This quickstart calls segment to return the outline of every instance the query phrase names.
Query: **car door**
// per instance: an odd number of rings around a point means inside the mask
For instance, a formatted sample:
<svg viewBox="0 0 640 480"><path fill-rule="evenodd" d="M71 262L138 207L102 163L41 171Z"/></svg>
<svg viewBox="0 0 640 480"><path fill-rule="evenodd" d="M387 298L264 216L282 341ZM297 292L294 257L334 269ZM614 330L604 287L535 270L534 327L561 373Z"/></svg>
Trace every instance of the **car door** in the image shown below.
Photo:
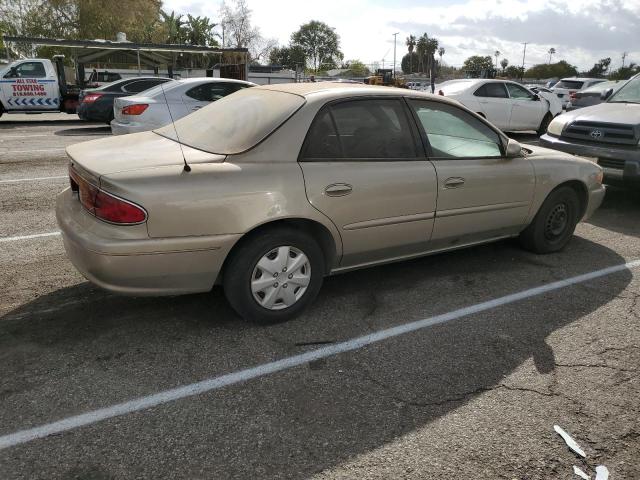
<svg viewBox="0 0 640 480"><path fill-rule="evenodd" d="M476 97L481 109L481 113L492 123L497 127L503 130L508 129L511 112L511 101L508 96L507 91L503 82L487 82L476 89L473 94Z"/></svg>
<svg viewBox="0 0 640 480"><path fill-rule="evenodd" d="M212 102L224 97L244 87L242 84L240 84L229 82L208 82L196 86L186 91L183 96L183 100L189 112L195 111L207 105Z"/></svg>
<svg viewBox="0 0 640 480"><path fill-rule="evenodd" d="M544 117L548 111L547 106L547 102L542 100L524 87L507 81L505 84L511 100L512 106L509 130L537 130L540 126Z"/></svg>
<svg viewBox="0 0 640 480"><path fill-rule="evenodd" d="M535 177L532 165L526 157L508 158L504 156L503 137L487 124L463 109L453 105L427 100L411 100L410 104L417 118L428 145L428 156L435 166L438 179L438 201L431 248L449 248L518 233L524 226L534 193Z"/></svg>
<svg viewBox="0 0 640 480"><path fill-rule="evenodd" d="M431 234L436 204L436 174L433 164L426 160L416 127L402 98L379 98L361 98L338 101L325 106L319 111L308 133L300 157L300 164L303 171L307 196L310 203L329 218L337 227L342 237L343 249L341 268L383 260L405 257L427 251Z"/></svg>
<svg viewBox="0 0 640 480"><path fill-rule="evenodd" d="M54 78L48 78L45 66L42 61L26 61L17 65L3 76L2 82L4 102L9 110L33 110L56 109L59 103Z"/></svg>

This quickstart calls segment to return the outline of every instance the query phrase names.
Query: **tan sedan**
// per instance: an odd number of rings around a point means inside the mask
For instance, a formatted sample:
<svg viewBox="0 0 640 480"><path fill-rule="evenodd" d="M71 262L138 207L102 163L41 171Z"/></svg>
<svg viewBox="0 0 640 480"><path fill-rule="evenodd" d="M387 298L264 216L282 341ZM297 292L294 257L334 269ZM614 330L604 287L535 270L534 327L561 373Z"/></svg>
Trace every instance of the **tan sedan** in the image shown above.
<svg viewBox="0 0 640 480"><path fill-rule="evenodd" d="M129 295L170 295L209 291L216 284L222 284L229 302L242 317L261 322L278 322L297 315L314 300L326 275L517 236L525 248L541 254L561 250L572 237L576 223L592 214L603 200L602 169L590 161L539 147L522 147L486 121L453 100L409 90L346 84L312 83L257 87L240 91L159 130L87 142L69 147L71 186L58 196L57 216L69 258L87 279L107 289Z"/></svg>

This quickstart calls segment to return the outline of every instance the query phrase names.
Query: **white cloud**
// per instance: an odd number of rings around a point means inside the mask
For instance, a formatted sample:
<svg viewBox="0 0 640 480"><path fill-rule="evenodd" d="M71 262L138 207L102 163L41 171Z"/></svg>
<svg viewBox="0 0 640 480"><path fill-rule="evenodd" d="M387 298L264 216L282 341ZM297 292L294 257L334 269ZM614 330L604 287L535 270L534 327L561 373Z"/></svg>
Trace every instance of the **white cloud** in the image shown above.
<svg viewBox="0 0 640 480"><path fill-rule="evenodd" d="M577 2L528 0L438 0L418 5L418 1L348 0L324 0L313 2L305 2L298 0L249 0L253 13L253 23L259 27L265 37L275 38L282 44L288 43L290 36L300 25L313 19L323 21L335 28L341 39L341 45L346 59L358 58L367 63L393 60L393 33L398 32L397 62L406 51L404 40L411 33L418 35L424 32L437 37L446 50L445 61L453 65L461 65L465 58L473 54L490 55L497 49L513 64L519 65L522 61L522 42L528 41L526 65L548 61L547 51L551 46L557 50L554 60L564 59L580 68L588 68L600 58L611 57L614 68L620 64L622 51L630 52L626 62L633 61L640 63L640 0L582 0ZM164 0L165 9L217 18L220 1Z"/></svg>

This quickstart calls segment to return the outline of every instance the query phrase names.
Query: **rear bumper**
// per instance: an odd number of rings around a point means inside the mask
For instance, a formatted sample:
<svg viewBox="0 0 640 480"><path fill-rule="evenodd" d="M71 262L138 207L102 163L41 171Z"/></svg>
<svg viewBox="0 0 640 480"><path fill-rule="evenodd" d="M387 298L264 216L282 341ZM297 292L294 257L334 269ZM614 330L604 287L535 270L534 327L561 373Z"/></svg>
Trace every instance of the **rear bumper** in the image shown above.
<svg viewBox="0 0 640 480"><path fill-rule="evenodd" d="M626 184L636 184L640 185L640 147L632 148L591 145L570 141L566 141L548 134L544 134L540 139L540 144L545 147L562 151L568 153L601 159L624 161L624 169L604 168L604 178L607 183Z"/></svg>
<svg viewBox="0 0 640 480"><path fill-rule="evenodd" d="M80 103L77 109L77 113L80 118L84 120L91 121L95 121L106 122L111 119L112 107L108 108L107 106L103 105L94 104L90 106L84 103Z"/></svg>
<svg viewBox="0 0 640 480"><path fill-rule="evenodd" d="M134 122L124 123L119 122L116 118L110 121L111 130L113 135L122 135L131 133L135 133L147 131L157 128L152 125L143 124Z"/></svg>
<svg viewBox="0 0 640 480"><path fill-rule="evenodd" d="M82 275L93 283L105 289L121 294L139 296L151 296L174 295L209 291L216 282L226 256L240 235L222 235L161 238L126 238L139 236L147 229L144 225L133 227L137 229L133 235L129 227L111 225L96 219L83 209L69 188L57 196L56 214L68 258Z"/></svg>

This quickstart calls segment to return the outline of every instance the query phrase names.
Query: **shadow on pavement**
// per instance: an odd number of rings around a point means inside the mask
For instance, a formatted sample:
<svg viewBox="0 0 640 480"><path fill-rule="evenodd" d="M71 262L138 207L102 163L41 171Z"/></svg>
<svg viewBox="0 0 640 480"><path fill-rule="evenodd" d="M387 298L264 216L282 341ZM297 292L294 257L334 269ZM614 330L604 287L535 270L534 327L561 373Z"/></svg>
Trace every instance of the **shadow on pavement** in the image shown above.
<svg viewBox="0 0 640 480"><path fill-rule="evenodd" d="M111 135L111 130L110 126L101 126L99 127L95 127L73 128L55 131L54 134L58 136L76 136L99 135Z"/></svg>
<svg viewBox="0 0 640 480"><path fill-rule="evenodd" d="M602 205L591 218L588 223L620 233L631 236L640 237L640 187L630 188L624 188L607 186L607 191Z"/></svg>
<svg viewBox="0 0 640 480"><path fill-rule="evenodd" d="M74 474L98 472L106 478L144 477L239 478L304 478L382 446L437 419L493 387L531 356L540 374L554 370L554 353L545 342L546 336L603 306L626 288L632 277L628 271L606 277L606 288L571 288L406 335L348 353L135 415L130 415L1 453L8 472L20 463L53 474L70 473L60 465L73 465ZM45 295L0 318L0 348L4 381L0 396L2 433L53 420L308 350L304 343L341 340L459 308L560 279L625 262L613 251L577 236L564 253L537 257L522 251L509 241L327 278L322 293L309 313L290 323L263 328L240 321L230 310L218 288L212 294L160 299L132 299L107 294L84 283Z"/></svg>

